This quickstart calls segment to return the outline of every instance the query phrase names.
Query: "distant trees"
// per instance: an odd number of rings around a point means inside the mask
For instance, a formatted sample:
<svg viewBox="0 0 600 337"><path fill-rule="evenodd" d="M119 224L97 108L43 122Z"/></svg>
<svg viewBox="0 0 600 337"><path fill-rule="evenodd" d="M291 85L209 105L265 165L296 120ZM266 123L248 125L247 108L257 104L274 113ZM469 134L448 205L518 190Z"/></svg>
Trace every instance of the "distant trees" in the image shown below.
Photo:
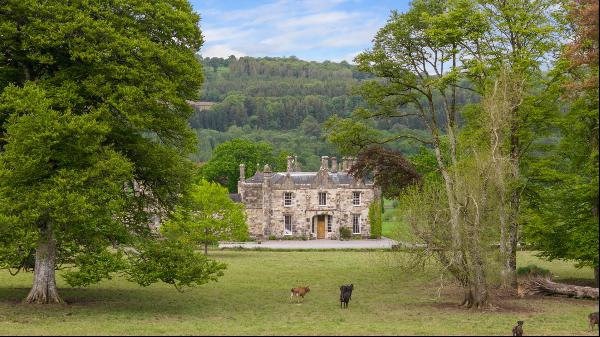
<svg viewBox="0 0 600 337"><path fill-rule="evenodd" d="M284 170L287 164L285 158L281 158L280 154L274 154L273 149L268 143L262 142L255 143L247 140L239 139L233 139L217 146L214 151L211 158L205 165L201 167L201 176L209 181L217 182L224 186L226 186L231 193L237 192L237 183L239 179L239 164L245 164L247 178L255 174L258 165L261 169L265 164L269 164L274 170Z"/></svg>

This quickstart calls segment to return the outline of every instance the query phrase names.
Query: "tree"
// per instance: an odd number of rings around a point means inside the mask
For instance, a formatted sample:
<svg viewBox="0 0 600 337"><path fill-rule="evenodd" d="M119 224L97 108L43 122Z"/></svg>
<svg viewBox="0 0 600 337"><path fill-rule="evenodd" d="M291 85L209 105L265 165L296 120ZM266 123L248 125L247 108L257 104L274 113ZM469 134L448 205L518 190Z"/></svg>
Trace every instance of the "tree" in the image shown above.
<svg viewBox="0 0 600 337"><path fill-rule="evenodd" d="M246 168L246 175L251 176L255 174L257 165L263 166L268 163L276 170L285 168L285 160L274 156L272 146L265 142L252 142L248 140L238 138L223 143L216 147L210 160L203 166L201 170L203 178L213 182L217 182L227 187L231 193L237 192L237 183L239 179L239 165L244 164Z"/></svg>
<svg viewBox="0 0 600 337"><path fill-rule="evenodd" d="M369 207L368 217L370 225L371 230L370 234L371 238L377 238L377 239L381 238L382 230L382 213L383 207L381 199L375 199Z"/></svg>
<svg viewBox="0 0 600 337"><path fill-rule="evenodd" d="M249 235L245 217L244 205L231 200L227 188L216 183L203 180L198 184L194 185L191 192L189 201L177 209L172 220L166 223L161 229L162 233L178 241L182 241L187 244L204 244L205 256L208 252L208 244L222 240L230 240L245 241Z"/></svg>
<svg viewBox="0 0 600 337"><path fill-rule="evenodd" d="M502 78L511 78L512 89L510 88L512 104L505 119L508 123L506 137L507 141L499 144L494 158L508 158L508 165L503 165L509 174L497 172L497 177L504 177L498 183L505 187L501 192L503 196L503 205L500 210L507 216L501 218L501 232L500 245L503 261L503 284L516 290L516 257L523 190L527 187L527 178L523 171L531 144L543 136L544 130L548 125L548 109L541 107L544 103L537 99L536 95L547 87L542 68L552 62L552 57L559 49L563 26L561 22L562 12L560 1L536 0L512 0L508 1L486 0L453 1L447 14L432 18L433 32L443 38L452 38L458 35L464 37L456 40L456 47L461 50L464 71L483 96L499 81L506 83ZM481 17L481 29L469 30L472 17ZM480 109L484 115L489 116L491 112Z"/></svg>
<svg viewBox="0 0 600 337"><path fill-rule="evenodd" d="M432 145L445 194L440 205L446 211L447 231L445 249L435 252L438 258L464 288L465 295L463 305L481 307L487 304L486 262L482 257L482 243L466 236L470 233L468 219L476 217L478 227L479 221L473 208L463 206L474 198L467 192L469 187L458 173L460 156L457 138L457 91L460 67L457 62L460 55L457 44L472 32L479 32L484 24L481 16L474 16L463 22L455 22L454 26L465 23L464 28L468 31L450 36L437 34L429 18L442 15L448 10L447 4L425 0L412 2L410 10L403 14L393 12L387 24L375 36L373 49L358 55L356 59L359 69L385 79L367 82L361 89L361 94L368 103L376 107L375 111L357 109L357 117L364 119L419 117L427 126L428 134L426 139L406 133L378 142L388 142L403 138L410 138ZM401 108L408 105L414 106L416 113L405 112ZM440 107L434 103L438 98L444 103ZM472 232L477 233L478 228Z"/></svg>
<svg viewBox="0 0 600 337"><path fill-rule="evenodd" d="M304 133L304 134L309 136L320 137L321 133L321 127L318 121L313 116L309 115L301 122L300 128Z"/></svg>
<svg viewBox="0 0 600 337"><path fill-rule="evenodd" d="M184 246L167 241L160 241L149 225L154 217L167 217L190 186L193 169L187 156L197 142L187 123L192 111L185 100L195 100L202 81L202 69L195 56L202 43L198 20L189 3L184 0L85 2L11 0L0 5L2 24L0 35L0 190L0 247L0 268L21 270L34 254L36 267L33 285L26 301L38 303L60 302L54 272L58 265L68 264L74 267L65 276L70 285L82 286L97 282L119 271L143 286L160 280L178 286L204 283L220 275L224 266L195 255L191 246Z"/></svg>
<svg viewBox="0 0 600 337"><path fill-rule="evenodd" d="M549 19L552 4L538 1L477 1L461 0L445 2L422 0L413 2L406 13L393 12L387 24L376 35L372 49L358 55L356 59L359 70L370 73L382 79L367 82L358 90L373 109L356 109L352 117L357 120L385 120L419 118L428 134L417 134L403 130L396 135L388 138L370 136L364 132L353 132L362 125L349 119L336 123L329 140L339 140L347 149L392 142L402 139L412 139L433 148L439 178L425 182L432 185L432 198L443 210L443 216L416 211L414 224L424 224L423 219L436 220L437 226L431 227L428 235L420 236L433 247L442 247L434 253L466 291L463 305L479 307L486 305L489 269L489 234L496 230L497 220L489 214L498 214L500 209L509 209L510 213L500 231L503 256L509 277L514 276L520 189L512 188L505 191L498 189L499 185L514 186L519 177L520 159L534 133L528 127L539 122L539 114L528 114L521 102L530 97L529 88L539 74L541 60L552 48L553 28ZM514 82L502 81L516 85L512 90L515 101L506 119L510 125L506 142L497 143L503 157L509 157L513 167L518 169L510 176L493 170L492 140L483 145L480 139L472 138L460 128L462 104L459 99L458 90L472 90L484 97L491 97L490 90L508 67L512 77L518 78ZM481 119L489 119L490 113L484 105L475 106ZM504 205L493 198L499 194L508 196ZM499 184L498 178L512 180L506 184ZM441 228L445 220L448 228Z"/></svg>
<svg viewBox="0 0 600 337"><path fill-rule="evenodd" d="M546 155L532 162L531 177L536 193L526 214L528 223L524 231L526 242L541 251L540 255L549 259L566 259L576 261L578 266L588 266L594 268L596 285L598 284L599 256L598 246L599 214L598 210L599 196L599 154L598 132L599 128L598 107L598 1L582 1L573 4L569 18L574 27L572 42L565 47L561 60L552 71L555 77L559 78L552 93L556 99L560 97L566 113L557 114L553 120L553 126L560 131L560 140L549 149Z"/></svg>

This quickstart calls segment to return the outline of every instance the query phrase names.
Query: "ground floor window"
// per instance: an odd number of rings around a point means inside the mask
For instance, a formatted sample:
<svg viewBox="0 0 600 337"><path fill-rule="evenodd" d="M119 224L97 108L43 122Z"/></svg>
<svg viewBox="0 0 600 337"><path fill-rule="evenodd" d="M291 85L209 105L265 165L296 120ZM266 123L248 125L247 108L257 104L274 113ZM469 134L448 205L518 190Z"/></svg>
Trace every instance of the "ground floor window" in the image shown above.
<svg viewBox="0 0 600 337"><path fill-rule="evenodd" d="M327 232L332 232L332 228L333 222L332 215L328 215L327 218Z"/></svg>
<svg viewBox="0 0 600 337"><path fill-rule="evenodd" d="M292 233L292 219L291 215L285 215L284 218L284 226L285 230L284 231L284 235L291 235Z"/></svg>
<svg viewBox="0 0 600 337"><path fill-rule="evenodd" d="M353 223L353 234L360 234L360 215L358 214L353 214L352 225Z"/></svg>

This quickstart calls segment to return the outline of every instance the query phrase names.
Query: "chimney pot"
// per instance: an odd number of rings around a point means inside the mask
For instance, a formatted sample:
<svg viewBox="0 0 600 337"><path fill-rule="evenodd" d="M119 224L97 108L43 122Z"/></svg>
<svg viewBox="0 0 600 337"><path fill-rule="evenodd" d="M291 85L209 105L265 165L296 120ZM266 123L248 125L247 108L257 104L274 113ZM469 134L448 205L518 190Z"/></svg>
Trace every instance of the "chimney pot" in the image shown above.
<svg viewBox="0 0 600 337"><path fill-rule="evenodd" d="M328 170L328 156L322 156L321 159L321 170Z"/></svg>
<svg viewBox="0 0 600 337"><path fill-rule="evenodd" d="M246 180L245 179L245 166L244 164L240 164L239 166L240 174L239 180L242 181Z"/></svg>

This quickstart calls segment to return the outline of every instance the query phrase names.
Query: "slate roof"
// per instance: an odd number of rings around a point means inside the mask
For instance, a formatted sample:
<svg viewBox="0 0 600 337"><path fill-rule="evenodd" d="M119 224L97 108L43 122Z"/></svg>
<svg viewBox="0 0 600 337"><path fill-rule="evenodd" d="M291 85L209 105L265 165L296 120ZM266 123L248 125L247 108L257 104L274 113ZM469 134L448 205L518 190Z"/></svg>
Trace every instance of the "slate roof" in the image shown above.
<svg viewBox="0 0 600 337"><path fill-rule="evenodd" d="M296 184L311 184L314 180L318 172L290 172L290 175L295 185ZM329 176L334 185L341 184L350 184L353 182L354 178L346 172L328 172ZM283 183L286 176L288 172L278 172L272 174L271 180L273 184L279 184ZM261 172L257 172L255 175L245 180L246 183L262 183L265 175ZM367 181L366 183L371 183Z"/></svg>
<svg viewBox="0 0 600 337"><path fill-rule="evenodd" d="M230 193L229 196L232 201L237 202L241 202L242 200L241 195L236 193Z"/></svg>

